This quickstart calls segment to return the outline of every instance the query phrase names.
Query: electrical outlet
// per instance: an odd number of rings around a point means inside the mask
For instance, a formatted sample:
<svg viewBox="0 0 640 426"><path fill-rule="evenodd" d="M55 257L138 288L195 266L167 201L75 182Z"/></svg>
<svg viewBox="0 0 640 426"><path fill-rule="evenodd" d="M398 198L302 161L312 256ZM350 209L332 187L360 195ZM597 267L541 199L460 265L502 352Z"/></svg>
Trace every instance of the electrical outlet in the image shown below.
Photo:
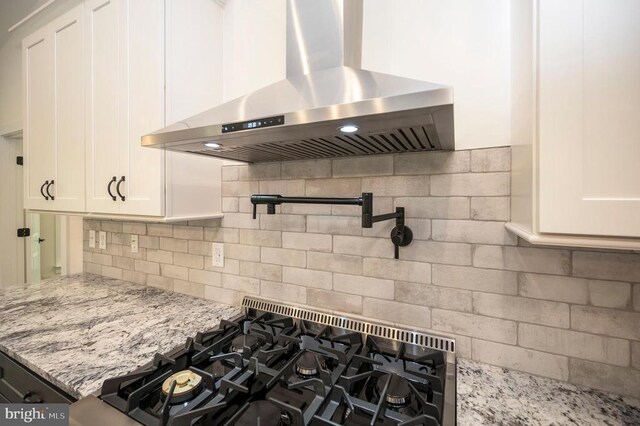
<svg viewBox="0 0 640 426"><path fill-rule="evenodd" d="M100 231L99 234L99 249L101 249L105 250L106 248L106 232L104 231Z"/></svg>
<svg viewBox="0 0 640 426"><path fill-rule="evenodd" d="M223 268L224 266L224 244L222 243L212 243L212 266L217 267Z"/></svg>
<svg viewBox="0 0 640 426"><path fill-rule="evenodd" d="M134 253L138 253L138 236L136 235L131 235L131 252Z"/></svg>
<svg viewBox="0 0 640 426"><path fill-rule="evenodd" d="M95 248L96 246L96 234L95 230L90 230L89 233L89 247L91 248Z"/></svg>

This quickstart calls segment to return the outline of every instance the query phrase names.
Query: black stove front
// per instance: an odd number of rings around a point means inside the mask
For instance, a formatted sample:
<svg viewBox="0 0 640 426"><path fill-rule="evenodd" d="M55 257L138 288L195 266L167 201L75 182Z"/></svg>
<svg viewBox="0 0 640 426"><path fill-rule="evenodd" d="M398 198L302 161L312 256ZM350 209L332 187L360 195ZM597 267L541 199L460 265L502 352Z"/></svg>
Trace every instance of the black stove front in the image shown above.
<svg viewBox="0 0 640 426"><path fill-rule="evenodd" d="M445 401L445 387L452 386L447 366L446 353L415 344L378 336L393 332L416 339L417 333L377 326L375 335L361 332L364 323L293 308L279 314L248 307L245 314L231 321L222 321L217 328L199 333L179 348L165 355L157 354L151 364L133 373L105 381L99 398L141 424L152 426L242 425L441 425L455 423L455 414L444 414L445 406L454 407L455 401ZM449 389L448 396L455 398L455 389Z"/></svg>

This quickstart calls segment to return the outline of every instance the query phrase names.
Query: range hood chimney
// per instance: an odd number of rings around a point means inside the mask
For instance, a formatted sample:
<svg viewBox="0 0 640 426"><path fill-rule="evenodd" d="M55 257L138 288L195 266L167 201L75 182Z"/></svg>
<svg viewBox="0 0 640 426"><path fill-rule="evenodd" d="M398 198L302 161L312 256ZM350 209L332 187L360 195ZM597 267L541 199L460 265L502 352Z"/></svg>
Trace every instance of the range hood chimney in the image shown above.
<svg viewBox="0 0 640 426"><path fill-rule="evenodd" d="M247 162L268 162L421 151L454 149L453 114L453 90L447 86L365 70L361 68L362 50L363 0L287 0L286 79L280 81L143 137L141 145Z"/></svg>

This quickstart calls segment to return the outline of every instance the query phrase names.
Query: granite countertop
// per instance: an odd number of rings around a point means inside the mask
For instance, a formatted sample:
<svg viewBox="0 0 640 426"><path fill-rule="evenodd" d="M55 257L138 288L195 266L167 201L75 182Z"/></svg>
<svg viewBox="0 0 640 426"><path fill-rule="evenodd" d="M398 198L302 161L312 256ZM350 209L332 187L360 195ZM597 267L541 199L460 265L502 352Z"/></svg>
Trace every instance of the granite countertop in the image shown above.
<svg viewBox="0 0 640 426"><path fill-rule="evenodd" d="M77 398L87 396L99 390L104 379L124 374L152 360L154 353L171 351L197 332L217 326L220 320L239 314L241 309L198 298L89 274L79 274L58 278L33 285L0 289L0 350L22 363L41 376Z"/></svg>
<svg viewBox="0 0 640 426"><path fill-rule="evenodd" d="M458 426L507 425L640 425L640 400L611 394L525 373L458 358L457 375L457 406Z"/></svg>

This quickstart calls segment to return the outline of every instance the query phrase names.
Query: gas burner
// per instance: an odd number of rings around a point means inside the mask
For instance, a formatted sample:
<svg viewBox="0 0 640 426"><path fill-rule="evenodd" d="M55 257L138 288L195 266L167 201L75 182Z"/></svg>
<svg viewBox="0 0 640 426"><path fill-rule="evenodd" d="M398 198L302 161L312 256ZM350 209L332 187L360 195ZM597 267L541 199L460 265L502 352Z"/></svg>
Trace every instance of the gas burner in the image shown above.
<svg viewBox="0 0 640 426"><path fill-rule="evenodd" d="M296 362L296 372L304 378L312 377L318 375L318 362L315 355L310 352L304 352L299 358Z"/></svg>
<svg viewBox="0 0 640 426"><path fill-rule="evenodd" d="M247 300L244 313L220 323L218 327L203 331L172 352L155 355L153 361L137 371L104 382L100 399L145 426L171 425L180 426L261 425L294 426L313 426L321 424L389 426L403 424L430 426L449 426L455 422L455 367L445 360L446 353L429 347L438 346L453 347L454 342L443 338L330 315L276 304Z"/></svg>
<svg viewBox="0 0 640 426"><path fill-rule="evenodd" d="M273 425L275 426L289 424L286 422L287 414L281 412L280 408L270 401L262 400L250 402L249 406L237 420L233 425L240 426L247 425L256 426L254 425L265 426Z"/></svg>
<svg viewBox="0 0 640 426"><path fill-rule="evenodd" d="M409 405L411 400L411 391L408 380L394 374L384 374L383 376L379 377L376 383L376 388L378 395L382 395L385 387L389 382L385 398L386 402L391 406L396 407L403 407Z"/></svg>
<svg viewBox="0 0 640 426"><path fill-rule="evenodd" d="M252 353L259 348L260 344L259 338L250 334L245 335L241 335L237 337L232 340L231 349L233 351L240 354L243 354L246 347L248 347Z"/></svg>
<svg viewBox="0 0 640 426"><path fill-rule="evenodd" d="M169 396L173 382L177 383L171 396L170 403L174 404L178 404L189 400L196 396L202 389L204 385L203 380L201 376L189 370L182 370L168 377L162 384L162 389L163 399Z"/></svg>

